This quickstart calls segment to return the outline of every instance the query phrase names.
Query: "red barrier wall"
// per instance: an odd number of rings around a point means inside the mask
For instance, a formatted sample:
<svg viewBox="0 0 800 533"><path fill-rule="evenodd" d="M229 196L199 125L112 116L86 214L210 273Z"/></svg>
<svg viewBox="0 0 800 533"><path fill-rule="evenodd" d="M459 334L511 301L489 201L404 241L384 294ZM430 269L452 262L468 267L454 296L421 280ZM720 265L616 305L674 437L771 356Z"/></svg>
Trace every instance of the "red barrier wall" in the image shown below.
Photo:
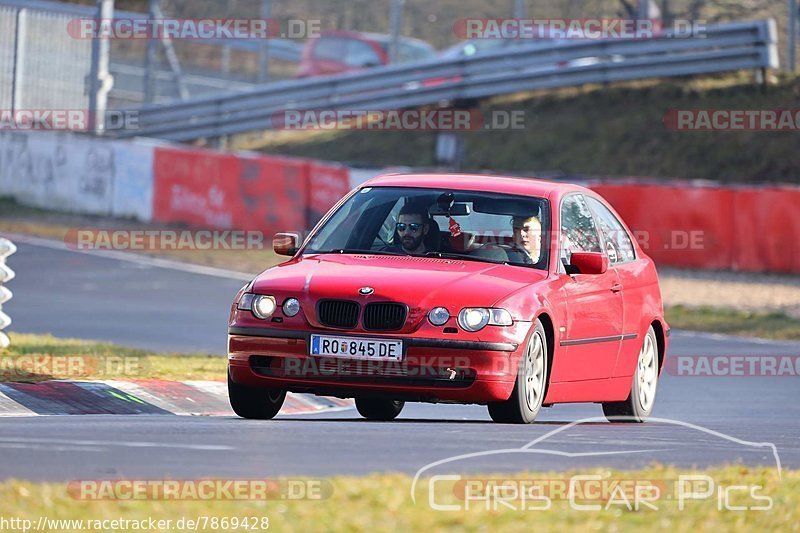
<svg viewBox="0 0 800 533"><path fill-rule="evenodd" d="M153 220L159 222L176 222L211 228L253 230L262 231L268 235L283 231L302 231L312 226L339 199L349 191L349 170L345 167L291 158L247 156L221 153L206 150L170 147L156 148L154 159L154 199Z"/></svg>
<svg viewBox="0 0 800 533"><path fill-rule="evenodd" d="M735 191L734 206L736 234L733 267L739 270L800 273L800 189L777 188Z"/></svg>
<svg viewBox="0 0 800 533"><path fill-rule="evenodd" d="M349 169L343 166L329 163L312 162L309 165L308 209L307 218L310 227L316 224L332 206L336 204L349 190Z"/></svg>
<svg viewBox="0 0 800 533"><path fill-rule="evenodd" d="M239 174L239 165L236 156L191 149L156 148L154 158L154 189L153 220L159 222L179 222L197 226L229 229L234 227L234 215L237 192L234 177Z"/></svg>
<svg viewBox="0 0 800 533"><path fill-rule="evenodd" d="M610 202L632 230L643 249L659 264L681 267L800 273L800 190L789 188L733 188L644 184L624 184L601 183L590 186Z"/></svg>

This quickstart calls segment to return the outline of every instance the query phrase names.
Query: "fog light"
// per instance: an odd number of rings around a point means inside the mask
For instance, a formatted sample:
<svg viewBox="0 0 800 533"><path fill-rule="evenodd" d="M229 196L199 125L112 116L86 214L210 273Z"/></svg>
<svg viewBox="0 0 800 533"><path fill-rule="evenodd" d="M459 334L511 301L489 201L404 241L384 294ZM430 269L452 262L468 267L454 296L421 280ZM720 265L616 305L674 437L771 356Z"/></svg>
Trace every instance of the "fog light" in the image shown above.
<svg viewBox="0 0 800 533"><path fill-rule="evenodd" d="M430 311L428 318L431 323L436 326L442 326L448 321L450 317L449 312L446 308L442 307L436 307Z"/></svg>
<svg viewBox="0 0 800 533"><path fill-rule="evenodd" d="M286 316L290 317L294 317L299 313L300 309L300 302L295 298L290 298L284 301L282 308L283 312Z"/></svg>

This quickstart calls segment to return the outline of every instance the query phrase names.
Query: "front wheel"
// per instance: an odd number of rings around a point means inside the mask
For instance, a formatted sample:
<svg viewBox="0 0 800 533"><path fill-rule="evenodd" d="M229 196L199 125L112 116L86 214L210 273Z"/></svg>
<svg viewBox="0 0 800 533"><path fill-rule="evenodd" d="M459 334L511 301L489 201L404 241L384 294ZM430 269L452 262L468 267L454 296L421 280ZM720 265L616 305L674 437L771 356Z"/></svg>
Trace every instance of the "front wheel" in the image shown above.
<svg viewBox="0 0 800 533"><path fill-rule="evenodd" d="M489 414L493 421L500 423L508 423L525 424L533 422L541 409L546 390L548 375L548 353L546 335L541 322L537 320L531 337L526 349L521 358L515 386L510 398L503 402L495 402L488 405Z"/></svg>
<svg viewBox="0 0 800 533"><path fill-rule="evenodd" d="M644 340L639 356L631 390L627 399L621 402L606 402L602 404L604 414L609 421L616 422L627 422L640 423L645 421L650 415L653 409L657 387L658 377L658 352L656 336L653 327L650 326Z"/></svg>
<svg viewBox="0 0 800 533"><path fill-rule="evenodd" d="M369 420L384 421L389 421L393 420L399 415L403 408L405 403L404 401L360 397L355 399L355 404L358 411L363 417Z"/></svg>
<svg viewBox="0 0 800 533"><path fill-rule="evenodd" d="M228 388L230 405L235 413L242 418L251 419L266 420L274 418L282 408L286 395L286 390L266 389L246 386L233 382L229 371L228 376Z"/></svg>

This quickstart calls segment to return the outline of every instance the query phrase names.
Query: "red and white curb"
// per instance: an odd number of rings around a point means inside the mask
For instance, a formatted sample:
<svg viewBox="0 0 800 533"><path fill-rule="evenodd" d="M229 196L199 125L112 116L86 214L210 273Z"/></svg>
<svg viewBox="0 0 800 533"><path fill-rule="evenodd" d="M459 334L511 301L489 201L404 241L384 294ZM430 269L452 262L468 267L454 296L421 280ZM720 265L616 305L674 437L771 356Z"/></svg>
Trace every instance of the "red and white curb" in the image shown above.
<svg viewBox="0 0 800 533"><path fill-rule="evenodd" d="M212 381L118 380L92 381L71 381L53 380L39 383L0 383L0 417L17 416L99 414L158 414L190 416L234 416L228 401L227 385L223 382ZM314 414L352 408L352 401L302 394L289 393L280 415Z"/></svg>

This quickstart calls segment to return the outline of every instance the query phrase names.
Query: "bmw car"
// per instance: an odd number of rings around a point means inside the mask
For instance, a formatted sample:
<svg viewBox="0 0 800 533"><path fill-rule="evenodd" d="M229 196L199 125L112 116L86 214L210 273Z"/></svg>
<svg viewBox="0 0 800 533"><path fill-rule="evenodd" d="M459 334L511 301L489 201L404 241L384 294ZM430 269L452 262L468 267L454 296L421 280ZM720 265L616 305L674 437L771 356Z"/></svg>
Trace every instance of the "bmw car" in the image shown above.
<svg viewBox="0 0 800 533"><path fill-rule="evenodd" d="M572 402L598 402L609 421L642 422L651 414L671 331L664 318L656 268L614 209L594 191L577 185L526 178L445 174L390 174L371 179L343 197L306 237L288 232L274 236L274 251L288 260L260 274L238 292L231 307L228 341L228 383L231 406L241 418L272 419L280 410L288 391L353 399L358 412L367 419L389 421L399 416L406 402L485 404L492 419L501 423L532 423L543 407Z"/></svg>

